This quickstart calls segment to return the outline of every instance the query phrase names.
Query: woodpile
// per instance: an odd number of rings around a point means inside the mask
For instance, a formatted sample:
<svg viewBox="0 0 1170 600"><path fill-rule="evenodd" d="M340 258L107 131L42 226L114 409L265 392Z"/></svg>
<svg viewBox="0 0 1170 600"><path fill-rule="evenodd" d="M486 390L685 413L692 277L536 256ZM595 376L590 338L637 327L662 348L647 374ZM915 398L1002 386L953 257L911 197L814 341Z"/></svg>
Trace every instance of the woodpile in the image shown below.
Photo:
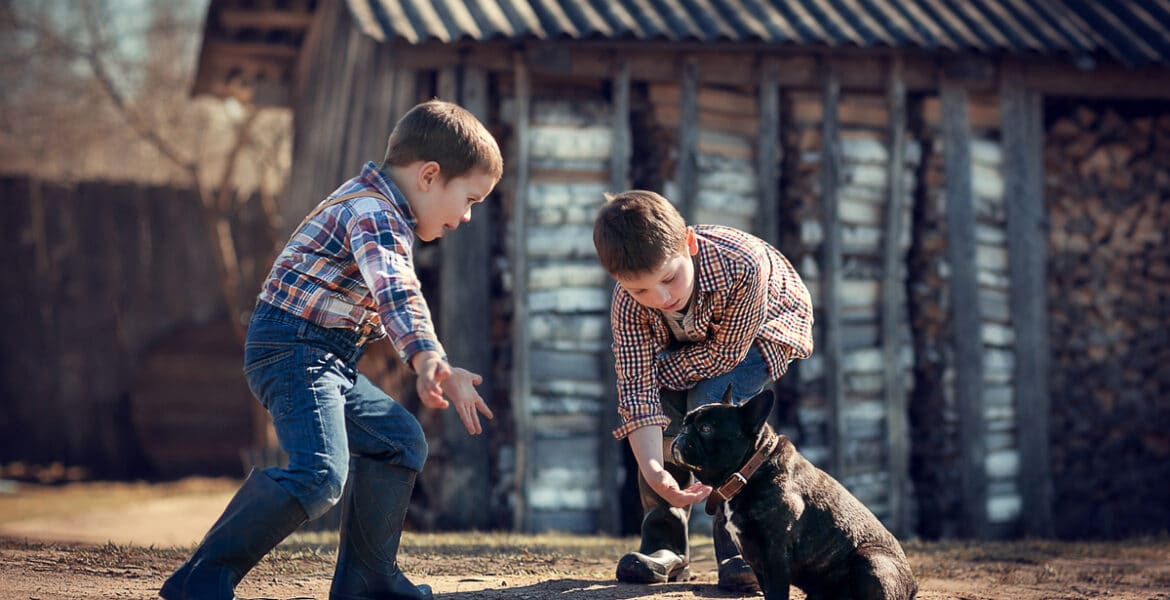
<svg viewBox="0 0 1170 600"><path fill-rule="evenodd" d="M959 475L964 467L959 452L960 422L955 390L956 375L950 307L950 269L947 256L947 206L945 157L939 101L935 97L922 100L916 135L925 141L926 155L915 210L915 246L910 258L911 272L910 302L918 361L914 372L918 386L910 409L915 441L911 467L919 494L920 532L929 539L960 534L962 515ZM982 343L981 422L974 426L983 432L983 463L986 505L981 509L988 524L1009 533L1020 513L1022 503L1018 478L1020 466L1013 385L1015 362L1010 293L1002 150L998 141L999 113L997 97L972 96L968 103L969 149L975 240L975 272L980 335Z"/></svg>
<svg viewBox="0 0 1170 600"><path fill-rule="evenodd" d="M754 226L758 209L759 186L754 159L759 127L756 96L750 91L706 85L697 90L698 117L697 162L697 193L691 215L684 215L692 223L720 224L759 234ZM677 132L680 126L682 92L678 84L655 83L649 85L648 98L656 124L665 131ZM664 193L672 202L679 203L678 180L670 180L664 187Z"/></svg>
<svg viewBox="0 0 1170 600"><path fill-rule="evenodd" d="M524 210L523 246L527 254L523 273L505 283L511 290L520 280L522 288L512 292L523 296L526 307L524 338L511 341L525 345L529 383L523 406L513 406L527 431L518 431L526 463L517 465L511 453L500 457L501 481L515 481L517 467L529 473L525 500L532 529L596 532L602 503L599 465L602 411L615 411L604 385L604 355L607 351L610 281L597 261L592 241L593 218L609 186L609 159L613 144L610 104L592 94L574 98L564 90L537 90L531 101L527 134L530 155L524 205L512 210Z"/></svg>
<svg viewBox="0 0 1170 600"><path fill-rule="evenodd" d="M1118 537L1170 527L1170 376L1170 335L1170 252L1167 247L1170 224L1170 118L1164 106L1066 103L1047 107L1051 124L1046 151L1047 199L1049 210L1049 292L1052 357L1052 460L1057 534L1065 536Z"/></svg>
<svg viewBox="0 0 1170 600"><path fill-rule="evenodd" d="M839 309L842 393L836 425L833 422L825 385L825 287L821 274L825 272L821 254L826 235L822 224L825 195L822 172L826 144L822 137L823 101L821 95L795 93L785 97L791 119L785 130L785 192L799 230L799 243L791 256L810 290L820 327L816 328L818 349L812 358L799 364L799 377L798 442L801 451L813 461L827 468L832 450L830 428L836 428L843 472L834 474L880 518L890 518L891 456L886 435L889 415L884 394L884 360L880 322L884 268L883 253L887 243L894 243L903 257L910 246L910 198L902 198L901 235L897 240L885 240L890 177L889 110L884 96L858 94L842 96L837 107L838 134L834 141L839 162L835 190L842 262L841 282L835 306ZM904 314L900 325L901 351L895 359L906 383L901 393L909 393L912 358L907 318ZM914 188L914 170L921 154L916 142L905 143L901 173L904 195Z"/></svg>

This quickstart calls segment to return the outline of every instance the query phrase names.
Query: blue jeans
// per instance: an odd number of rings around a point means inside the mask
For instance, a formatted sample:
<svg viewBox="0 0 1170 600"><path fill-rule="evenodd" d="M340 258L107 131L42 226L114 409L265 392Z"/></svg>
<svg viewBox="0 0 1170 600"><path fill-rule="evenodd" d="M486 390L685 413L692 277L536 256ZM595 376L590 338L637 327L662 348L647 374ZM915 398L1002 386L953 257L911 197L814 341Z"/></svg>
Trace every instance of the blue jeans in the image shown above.
<svg viewBox="0 0 1170 600"><path fill-rule="evenodd" d="M753 344L745 357L738 365L725 374L699 381L691 389L681 392L663 389L661 395L664 412L671 422L664 432L664 437L674 437L680 429L683 418L688 411L702 405L721 402L725 391L731 386L733 403L738 404L750 399L761 392L771 381L767 364L758 348Z"/></svg>
<svg viewBox="0 0 1170 600"><path fill-rule="evenodd" d="M311 519L321 516L340 500L348 473L350 456L361 456L421 472L429 450L422 428L414 416L355 369L364 349L356 344L359 334L348 330L324 328L260 301L249 325L245 345L245 375L252 392L271 415L279 442L289 459L288 468L269 467L264 471L299 501Z"/></svg>

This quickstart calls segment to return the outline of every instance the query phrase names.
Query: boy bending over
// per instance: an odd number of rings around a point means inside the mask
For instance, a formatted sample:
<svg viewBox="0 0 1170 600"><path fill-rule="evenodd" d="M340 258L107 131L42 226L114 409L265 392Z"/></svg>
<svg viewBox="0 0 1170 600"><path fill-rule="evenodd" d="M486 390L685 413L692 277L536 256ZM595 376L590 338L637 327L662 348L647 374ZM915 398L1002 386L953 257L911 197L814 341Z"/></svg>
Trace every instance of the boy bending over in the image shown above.
<svg viewBox="0 0 1170 600"><path fill-rule="evenodd" d="M688 529L689 505L705 498L711 489L693 481L688 470L663 459L686 411L702 404L717 403L730 385L734 402L747 401L784 374L790 361L811 355L813 314L809 293L791 263L767 242L734 228L712 225L688 227L676 209L661 194L634 189L608 198L595 219L594 242L602 267L617 281L610 310L621 426L613 433L619 439L627 436L638 465L638 482L643 509L640 549L619 559L616 576L623 582L650 583L689 578ZM727 521L721 507L715 517L713 534L720 587L737 591L758 590L756 579L726 530Z"/></svg>

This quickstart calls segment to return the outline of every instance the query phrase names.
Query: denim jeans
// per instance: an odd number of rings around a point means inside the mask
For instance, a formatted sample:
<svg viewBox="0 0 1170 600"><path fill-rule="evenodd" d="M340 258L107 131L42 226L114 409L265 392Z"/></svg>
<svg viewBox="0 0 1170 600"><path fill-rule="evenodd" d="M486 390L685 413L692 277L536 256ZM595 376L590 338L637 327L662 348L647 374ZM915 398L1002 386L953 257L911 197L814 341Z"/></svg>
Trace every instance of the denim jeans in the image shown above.
<svg viewBox="0 0 1170 600"><path fill-rule="evenodd" d="M702 405L721 402L725 391L731 386L733 403L738 404L748 400L758 394L772 381L765 361L759 349L753 344L743 360L730 371L722 375L700 381L687 391L661 390L661 401L664 412L671 422L664 432L664 437L670 438L677 435L686 412Z"/></svg>
<svg viewBox="0 0 1170 600"><path fill-rule="evenodd" d="M367 457L420 472L427 457L427 443L420 424L414 416L355 369L364 349L356 345L358 334L348 330L324 328L268 304L259 301L249 326L245 344L245 375L252 392L271 415L279 442L289 459L287 468L268 467L265 472L300 502L310 518L319 517L339 501L348 474L350 455Z"/></svg>

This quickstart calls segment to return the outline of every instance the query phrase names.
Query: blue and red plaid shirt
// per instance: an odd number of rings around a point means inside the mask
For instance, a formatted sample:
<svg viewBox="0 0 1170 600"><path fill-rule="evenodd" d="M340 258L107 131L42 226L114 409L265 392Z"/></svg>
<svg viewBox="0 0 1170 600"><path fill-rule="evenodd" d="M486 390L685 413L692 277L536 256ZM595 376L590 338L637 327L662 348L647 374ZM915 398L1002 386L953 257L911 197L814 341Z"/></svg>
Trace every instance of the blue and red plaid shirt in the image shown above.
<svg viewBox="0 0 1170 600"><path fill-rule="evenodd" d="M659 402L659 389L687 390L702 380L728 373L743 360L753 343L760 349L773 381L784 374L790 361L809 357L813 349L813 309L809 292L791 263L771 245L745 232L724 226L702 225L694 227L698 244L694 302L695 327L705 338L666 352L672 345L673 337L662 312L641 305L620 285L615 287L611 315L618 394L618 410L623 424L612 432L619 440L638 428L652 425L666 428L669 422Z"/></svg>
<svg viewBox="0 0 1170 600"><path fill-rule="evenodd" d="M412 248L417 221L402 192L370 161L358 176L342 184L323 203L343 195L370 190L383 195L390 203L375 196L353 198L328 207L306 222L292 237L276 260L259 297L263 301L326 328L360 329L363 323L374 323L375 338L389 337L405 364L419 351L432 350L446 355L435 333L432 319L414 268Z"/></svg>

